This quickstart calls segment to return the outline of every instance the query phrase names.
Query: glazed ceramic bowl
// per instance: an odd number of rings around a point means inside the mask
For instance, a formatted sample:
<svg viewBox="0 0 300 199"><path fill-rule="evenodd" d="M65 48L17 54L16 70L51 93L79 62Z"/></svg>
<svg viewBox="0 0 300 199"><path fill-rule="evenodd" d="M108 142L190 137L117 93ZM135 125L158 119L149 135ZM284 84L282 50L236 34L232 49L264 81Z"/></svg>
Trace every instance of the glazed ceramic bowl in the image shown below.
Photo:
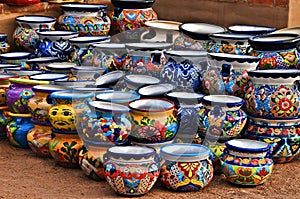
<svg viewBox="0 0 300 199"><path fill-rule="evenodd" d="M37 15L22 15L24 16L19 16L15 18L16 21L21 27L28 28L36 30L51 30L54 25L56 21L56 17Z"/></svg>
<svg viewBox="0 0 300 199"><path fill-rule="evenodd" d="M40 80L49 81L53 85L55 80L66 79L68 78L68 76L63 74L55 73L43 73L45 74L41 74L31 75L29 78L33 80Z"/></svg>
<svg viewBox="0 0 300 199"><path fill-rule="evenodd" d="M55 57L41 57L39 58L33 58L26 61L26 63L28 66L29 67L25 69L33 70L36 70L45 71L47 65L58 61L59 59Z"/></svg>
<svg viewBox="0 0 300 199"><path fill-rule="evenodd" d="M95 80L100 77L100 76L104 74L105 70L104 68L101 68L89 66L76 66L71 69L72 74L76 77L77 80Z"/></svg>
<svg viewBox="0 0 300 199"><path fill-rule="evenodd" d="M116 146L108 149L105 155L107 161L104 164L105 175L106 179L109 184L119 195L134 196L143 195L150 191L153 186L157 180L159 176L160 171L160 167L158 159L156 158L156 154L155 150L150 148L137 146ZM120 182L125 186L118 186Z"/></svg>
<svg viewBox="0 0 300 199"><path fill-rule="evenodd" d="M75 63L67 62L56 62L54 63L47 64L46 67L45 65L46 69L50 72L57 73L62 73L66 74L71 73L71 69L73 69L76 65Z"/></svg>
<svg viewBox="0 0 300 199"><path fill-rule="evenodd" d="M91 80L67 80L61 79L63 80L56 80L55 79L54 84L57 85L71 89L78 87L87 87L91 86L91 87L95 86L95 81Z"/></svg>
<svg viewBox="0 0 300 199"><path fill-rule="evenodd" d="M135 93L129 92L116 91L113 91L109 92L102 92L96 95L96 100L99 101L110 102L115 103L122 104L127 106L130 102L136 100L140 98L140 95Z"/></svg>
<svg viewBox="0 0 300 199"><path fill-rule="evenodd" d="M130 112L129 116L132 124L132 128L130 136L130 140L140 143L149 143L147 144L156 143L161 143L165 142L170 141L174 138L177 132L178 128L178 122L176 116L176 110L174 104L170 101L163 99L140 99L129 103Z"/></svg>
<svg viewBox="0 0 300 199"><path fill-rule="evenodd" d="M229 141L225 143L226 147L223 154L220 159L221 160L222 170L226 177L228 181L236 185L253 186L259 185L264 183L270 176L272 172L274 164L272 158L270 151L270 147L267 143L259 141L244 139L235 139Z"/></svg>
<svg viewBox="0 0 300 199"><path fill-rule="evenodd" d="M10 53L6 53L0 54L0 58L2 62L2 63L11 64L20 64L24 63L23 64L30 58L31 54L32 53L26 52L8 52Z"/></svg>
<svg viewBox="0 0 300 199"><path fill-rule="evenodd" d="M175 89L175 86L171 84L156 84L154 85L150 85L141 87L138 91L138 92L142 97L149 98L160 97L160 98L164 97L165 94L170 92Z"/></svg>
<svg viewBox="0 0 300 199"><path fill-rule="evenodd" d="M128 89L132 91L136 91L143 86L150 85L152 85L160 83L160 80L158 78L146 75L126 75L124 78L124 80Z"/></svg>
<svg viewBox="0 0 300 199"><path fill-rule="evenodd" d="M76 48L82 49L91 47L95 44L105 41L105 42L109 42L110 40L110 36L78 36L80 37L76 37L69 39L69 41L72 45L78 47Z"/></svg>
<svg viewBox="0 0 300 199"><path fill-rule="evenodd" d="M161 147L160 151L162 158L163 163L161 167L160 181L166 188L177 191L198 191L209 185L213 178L213 172L214 172L212 163L209 157L210 152L209 148L201 145L194 144L180 143L182 144L176 143L178 144L169 144ZM178 175L173 175L175 171Z"/></svg>
<svg viewBox="0 0 300 199"><path fill-rule="evenodd" d="M258 35L270 33L275 31L277 29L273 27L264 26L246 25L242 25L242 24L240 25L233 25L228 27L229 31L233 32L231 33L243 34Z"/></svg>
<svg viewBox="0 0 300 199"><path fill-rule="evenodd" d="M114 87L118 81L119 81L125 76L125 72L121 71L113 71L101 76L95 80L95 85L97 85L99 87Z"/></svg>

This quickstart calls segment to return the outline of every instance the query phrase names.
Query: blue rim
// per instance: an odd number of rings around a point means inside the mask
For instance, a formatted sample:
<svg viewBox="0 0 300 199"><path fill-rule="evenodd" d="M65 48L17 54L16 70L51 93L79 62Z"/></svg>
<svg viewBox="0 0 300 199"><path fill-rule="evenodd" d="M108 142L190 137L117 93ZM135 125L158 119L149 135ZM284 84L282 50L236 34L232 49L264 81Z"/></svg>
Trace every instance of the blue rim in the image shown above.
<svg viewBox="0 0 300 199"><path fill-rule="evenodd" d="M36 78L36 76L45 76L49 74L49 75L53 75L53 73L42 73L40 74L31 75L29 78L30 79L36 80L40 80L53 81L66 78L70 77L67 75L61 74L57 74L57 76L60 76L58 77L48 77ZM56 76L56 74L54 75Z"/></svg>
<svg viewBox="0 0 300 199"><path fill-rule="evenodd" d="M97 101L101 101L117 103L123 103L133 101L139 99L140 99L140 95L136 93L131 92L115 91L110 91L112 92L108 91L110 92L102 92L96 95L95 97ZM127 94L131 96L133 96L129 99L122 99L124 100L120 99L119 100L107 99L101 99L100 96L106 95L108 94L117 94L115 95L122 94Z"/></svg>
<svg viewBox="0 0 300 199"><path fill-rule="evenodd" d="M232 102L218 101L212 101L204 98L208 97L209 96L205 96L200 99L201 102L206 104L213 105L219 105L223 106L226 105L228 107L234 107L241 106L245 103L244 100L238 97L228 95L224 95L224 97L229 97L234 98L240 101L236 102ZM218 95L221 96L223 95Z"/></svg>
<svg viewBox="0 0 300 199"><path fill-rule="evenodd" d="M270 145L264 142L255 140L245 139L236 139L228 141L225 144L228 149L244 152L256 153L265 152L270 150ZM258 142L267 146L264 147L254 148L249 149L251 148L243 148L235 146L230 144L230 142L234 141L235 140L245 140L249 141Z"/></svg>
<svg viewBox="0 0 300 199"><path fill-rule="evenodd" d="M29 58L31 55L31 53L27 52L12 52L8 53L0 54L0 59L8 60L12 60L25 59ZM4 55L11 54L15 54L17 55L19 53L23 53L25 54L21 56L21 55L12 57L8 57Z"/></svg>
<svg viewBox="0 0 300 199"><path fill-rule="evenodd" d="M35 58L27 60L26 63L44 63L55 62L59 61L59 58L53 57L42 57L40 58ZM44 59L41 59L42 58Z"/></svg>
<svg viewBox="0 0 300 199"><path fill-rule="evenodd" d="M63 88L65 87L61 87L61 89L57 88L60 86L57 86L51 87L51 85L48 85L44 86L49 88L47 89L48 88L43 88L43 86L41 85L36 85L38 86L33 86L32 90L35 92L35 91L39 91L51 93L59 91L67 90Z"/></svg>
<svg viewBox="0 0 300 199"><path fill-rule="evenodd" d="M197 144L178 143L174 143L176 144L168 144L160 148L160 153L162 153L170 156L179 157L187 157L204 156L209 156L210 152L210 149L205 146ZM190 147L190 146L204 149L207 151L196 153L182 154L170 153L165 151L165 148L170 147L175 147L177 146Z"/></svg>
<svg viewBox="0 0 300 199"><path fill-rule="evenodd" d="M63 4L65 5L61 5L61 9L65 11L74 11L85 12L83 11L88 12L96 12L100 10L103 10L107 8L108 7L104 5L90 4Z"/></svg>
<svg viewBox="0 0 300 199"><path fill-rule="evenodd" d="M248 71L248 75L251 77L264 78L272 77L270 78L295 78L300 76L300 70L294 69L289 70L281 69L283 70L273 69L270 69L266 70L260 70Z"/></svg>
<svg viewBox="0 0 300 199"><path fill-rule="evenodd" d="M79 37L76 37L69 39L69 42L75 44L89 43L93 42L94 43L104 41L111 38L109 37L111 36L91 36L90 38L94 37L94 39L88 40L75 40L82 37L85 37L83 36ZM98 39L95 39L96 38Z"/></svg>
<svg viewBox="0 0 300 199"><path fill-rule="evenodd" d="M246 55L236 55L224 53L208 53L208 56L213 59L219 61L224 61L231 62L235 61L239 63L248 62L248 63L252 63L259 62L260 58L261 57ZM220 56L223 55L225 56Z"/></svg>
<svg viewBox="0 0 300 199"><path fill-rule="evenodd" d="M112 3L114 7L118 7L128 9L138 9L149 8L154 4L155 0L111 0L111 4Z"/></svg>
<svg viewBox="0 0 300 199"><path fill-rule="evenodd" d="M129 157L130 159L132 156L141 158L141 157L152 156L156 153L154 149L149 147L137 146L114 146L110 147L107 151L108 154L115 156L120 156L121 154L122 158L126 159L127 156L131 156L131 157ZM116 147L120 147L124 148L127 147L136 148L134 147L139 148L143 148L151 150L150 152L145 152L141 154L131 154L121 153L113 152L112 153L111 148L118 148Z"/></svg>
<svg viewBox="0 0 300 199"><path fill-rule="evenodd" d="M146 75L133 75L136 76L145 77L149 77L154 80L159 80L155 83L144 82L138 81L140 82L136 81L133 81L129 79L127 75L124 77L125 82L126 82L133 85L137 86L141 86L141 85L145 86L150 85L155 85L160 83L161 81L161 80L155 77ZM130 74L129 76L131 76Z"/></svg>
<svg viewBox="0 0 300 199"><path fill-rule="evenodd" d="M233 25L228 27L229 31L234 32L232 33L247 34L251 34L251 35L255 34L255 35L268 33L273 32L277 29L273 27L263 26L247 25L239 24L235 24L237 25ZM256 30L252 29L253 30L234 30L233 27L235 26L252 27L257 28ZM258 29L261 28L263 29Z"/></svg>
<svg viewBox="0 0 300 199"><path fill-rule="evenodd" d="M4 33L0 33L0 40L5 40L7 37L8 36Z"/></svg>
<svg viewBox="0 0 300 199"><path fill-rule="evenodd" d="M95 101L91 101L90 103L89 101L89 106L93 107L97 111L111 112L116 113L129 113L130 111L130 109L126 106L119 104L111 102L107 102ZM102 107L96 107L98 106L91 104L94 103L98 103L96 102L101 103L107 103L105 104L118 107L121 109L115 110L109 109Z"/></svg>
<svg viewBox="0 0 300 199"><path fill-rule="evenodd" d="M56 22L56 18L50 16L36 15L22 15L24 16L19 16L14 19L18 22L29 23L27 22L32 23L38 23L36 24L45 23L51 23ZM48 18L48 20L38 21L31 21L19 19L22 17L37 17Z"/></svg>
<svg viewBox="0 0 300 199"><path fill-rule="evenodd" d="M70 31L63 30L59 31L59 30L55 32L60 32L63 34L53 34L49 33L54 31L47 31L41 32L37 32L37 34L44 36L74 36L78 35L78 32Z"/></svg>
<svg viewBox="0 0 300 199"><path fill-rule="evenodd" d="M72 90L65 90L61 91L58 91L51 93L51 98L64 99L79 99L83 98L88 99L86 98L91 98L95 95L91 92L87 93L88 92L83 92ZM64 95L63 93L70 94L68 95Z"/></svg>
<svg viewBox="0 0 300 199"><path fill-rule="evenodd" d="M208 36L212 39L216 39L231 40L247 40L254 35L241 34L229 33L213 33L215 34L211 34Z"/></svg>
<svg viewBox="0 0 300 199"><path fill-rule="evenodd" d="M92 146L97 146L108 147L106 148L113 146L115 145L113 143L108 141L109 142L105 142L95 141L89 140L85 138L81 138L85 146L91 145Z"/></svg>

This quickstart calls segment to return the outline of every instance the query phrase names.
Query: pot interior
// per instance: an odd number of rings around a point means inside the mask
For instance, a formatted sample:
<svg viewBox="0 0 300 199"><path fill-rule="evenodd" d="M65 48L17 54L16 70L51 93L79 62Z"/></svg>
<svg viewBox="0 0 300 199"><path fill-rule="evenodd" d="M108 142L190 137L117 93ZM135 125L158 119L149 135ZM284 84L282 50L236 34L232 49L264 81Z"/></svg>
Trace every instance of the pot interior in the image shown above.
<svg viewBox="0 0 300 199"><path fill-rule="evenodd" d="M130 103L129 106L131 108L138 111L149 112L157 112L166 111L171 109L175 106L172 103L166 100L156 99L140 99L142 100L137 100Z"/></svg>
<svg viewBox="0 0 300 199"><path fill-rule="evenodd" d="M115 154L133 155L145 155L150 154L155 152L154 149L146 147L136 146L115 146L110 148L109 147L108 151Z"/></svg>

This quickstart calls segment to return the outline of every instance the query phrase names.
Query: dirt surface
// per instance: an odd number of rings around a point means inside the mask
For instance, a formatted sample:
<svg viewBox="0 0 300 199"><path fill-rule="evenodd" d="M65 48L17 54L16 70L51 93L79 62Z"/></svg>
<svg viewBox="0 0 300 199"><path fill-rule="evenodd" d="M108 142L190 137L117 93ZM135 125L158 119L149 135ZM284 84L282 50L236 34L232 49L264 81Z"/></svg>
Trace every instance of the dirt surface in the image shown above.
<svg viewBox="0 0 300 199"><path fill-rule="evenodd" d="M120 198L110 187L105 181L98 182L90 179L84 175L81 169L69 169L58 166L53 159L45 159L38 157L29 149L19 149L14 147L9 144L8 140L0 140L0 198L11 198L15 199L22 198L110 198ZM191 192L181 193L167 190L157 183L150 192L140 198L152 199L157 198L165 199L188 198L249 198L299 198L300 190L300 159L299 155L293 162L285 164L276 164L273 173L264 185L259 186L252 188L239 188L229 183L220 176L216 174L211 184L203 190L196 192Z"/></svg>

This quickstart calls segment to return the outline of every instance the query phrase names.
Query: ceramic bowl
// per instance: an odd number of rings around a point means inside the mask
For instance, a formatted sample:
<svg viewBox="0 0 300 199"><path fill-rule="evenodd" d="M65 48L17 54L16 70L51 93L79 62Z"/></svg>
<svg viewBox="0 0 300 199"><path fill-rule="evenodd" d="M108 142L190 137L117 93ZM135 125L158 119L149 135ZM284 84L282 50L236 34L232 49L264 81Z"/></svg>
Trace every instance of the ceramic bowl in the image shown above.
<svg viewBox="0 0 300 199"><path fill-rule="evenodd" d="M210 153L210 149L204 146L196 144L178 143L176 144L169 144L161 147L160 152L162 159L163 163L161 167L160 181L166 188L177 191L198 191L205 187L209 185L213 178L213 166L211 161L209 158ZM175 171L176 175L173 175Z"/></svg>
<svg viewBox="0 0 300 199"><path fill-rule="evenodd" d="M56 73L64 73L66 74L71 72L71 68L72 70L76 65L75 63L67 62L54 62L56 63L52 63L48 64L45 66L48 71Z"/></svg>
<svg viewBox="0 0 300 199"><path fill-rule="evenodd" d="M56 30L54 31L46 31L38 32L40 39L43 40L47 38L51 40L52 41L59 41L61 39L68 40L70 39L78 36L78 33L76 32L70 31L66 31Z"/></svg>
<svg viewBox="0 0 300 199"><path fill-rule="evenodd" d="M242 25L233 25L228 27L229 31L234 32L232 33L243 34L257 35L270 33L275 31L277 29L273 27L262 26L248 25L244 25L240 24Z"/></svg>
<svg viewBox="0 0 300 199"><path fill-rule="evenodd" d="M112 87L120 80L125 76L125 73L122 71L113 71L111 72L110 72L106 74L101 76L95 80L95 85L97 85L99 87Z"/></svg>
<svg viewBox="0 0 300 199"><path fill-rule="evenodd" d="M251 186L256 186L264 183L270 176L272 172L274 164L272 158L270 151L270 147L267 143L259 141L246 139L234 139L225 143L226 148L220 158L223 173L224 173L228 181L236 185Z"/></svg>
<svg viewBox="0 0 300 199"><path fill-rule="evenodd" d="M140 98L140 95L135 93L129 92L116 91L113 91L109 92L103 92L96 95L96 100L99 101L110 102L115 103L122 104L127 106L130 102L136 100Z"/></svg>
<svg viewBox="0 0 300 199"><path fill-rule="evenodd" d="M128 89L134 91L136 91L143 86L150 85L152 85L160 83L160 80L158 78L146 75L126 75L124 78L124 80Z"/></svg>
<svg viewBox="0 0 300 199"><path fill-rule="evenodd" d="M150 85L141 87L138 91L138 92L141 96L149 98L158 97L164 97L165 94L171 92L174 88L175 90L175 86L171 84L156 84L154 85Z"/></svg>
<svg viewBox="0 0 300 199"><path fill-rule="evenodd" d="M0 58L2 62L2 63L11 64L20 64L25 62L30 58L31 54L32 53L26 52L10 52L8 53L0 54Z"/></svg>
<svg viewBox="0 0 300 199"><path fill-rule="evenodd" d="M19 16L15 18L16 22L20 25L19 26L26 28L30 28L36 30L50 30L54 25L56 21L56 17L37 15L22 15L24 16Z"/></svg>
<svg viewBox="0 0 300 199"><path fill-rule="evenodd" d="M33 80L42 80L52 82L52 84L53 84L55 80L66 79L68 78L68 76L63 74L55 73L43 73L45 74L41 74L31 75L29 78Z"/></svg>

